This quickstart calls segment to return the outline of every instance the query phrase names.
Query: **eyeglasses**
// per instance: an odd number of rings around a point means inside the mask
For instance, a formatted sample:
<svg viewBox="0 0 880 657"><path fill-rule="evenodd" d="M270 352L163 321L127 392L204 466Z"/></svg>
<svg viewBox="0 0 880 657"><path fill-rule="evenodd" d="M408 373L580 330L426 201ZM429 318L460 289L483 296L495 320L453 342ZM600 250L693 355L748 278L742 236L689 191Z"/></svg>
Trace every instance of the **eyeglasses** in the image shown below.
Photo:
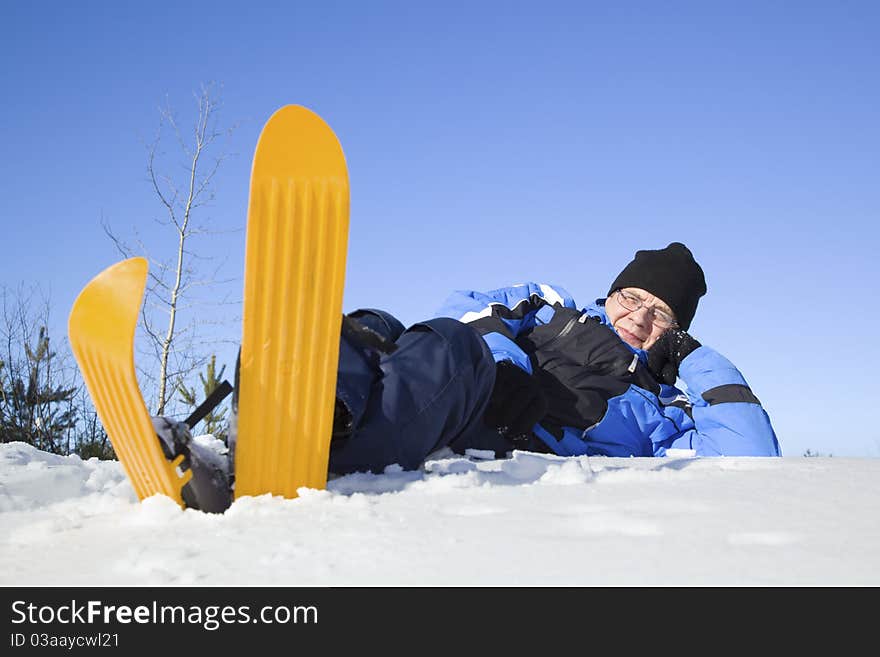
<svg viewBox="0 0 880 657"><path fill-rule="evenodd" d="M677 321L669 314L656 308L644 305L644 301L640 298L632 294L621 289L616 291L619 303L625 308L630 311L636 311L644 307L648 312L653 324L659 328L666 329L677 325Z"/></svg>

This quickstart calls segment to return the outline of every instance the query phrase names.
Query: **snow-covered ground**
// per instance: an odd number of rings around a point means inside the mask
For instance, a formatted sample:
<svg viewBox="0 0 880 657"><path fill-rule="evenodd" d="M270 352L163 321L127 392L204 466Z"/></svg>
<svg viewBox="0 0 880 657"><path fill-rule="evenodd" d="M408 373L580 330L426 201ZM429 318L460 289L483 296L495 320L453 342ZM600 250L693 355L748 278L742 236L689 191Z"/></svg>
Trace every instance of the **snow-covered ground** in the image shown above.
<svg viewBox="0 0 880 657"><path fill-rule="evenodd" d="M880 459L824 457L746 458L695 458L686 453L663 459L562 458L518 452L508 461L439 454L417 473L391 469L383 475L357 474L331 480L326 491L304 489L294 501L267 496L240 499L222 516L181 509L160 495L138 503L119 463L55 456L18 442L0 446L0 586L94 585L270 585L274 586L415 585L880 585Z"/></svg>

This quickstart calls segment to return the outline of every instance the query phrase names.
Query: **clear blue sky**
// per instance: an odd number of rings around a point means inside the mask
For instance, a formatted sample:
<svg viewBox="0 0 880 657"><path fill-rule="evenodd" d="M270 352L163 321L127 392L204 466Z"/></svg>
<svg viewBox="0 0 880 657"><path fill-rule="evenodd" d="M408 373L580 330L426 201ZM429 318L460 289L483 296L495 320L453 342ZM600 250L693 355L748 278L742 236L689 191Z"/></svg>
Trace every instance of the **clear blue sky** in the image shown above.
<svg viewBox="0 0 880 657"><path fill-rule="evenodd" d="M240 296L248 179L253 148L263 122L281 105L296 103L315 109L334 128L346 152L352 187L352 216L345 307L375 306L394 311L406 324L430 316L451 289L487 289L530 279L565 286L583 306L603 293L637 248L659 248L676 239L689 245L706 271L709 289L692 326L693 335L734 360L770 413L786 455L800 455L806 449L843 456L880 456L880 431L876 418L877 249L880 245L880 4L873 2L259 2L3 2L0 6L0 144L1 283L38 282L49 292L61 327L81 285L120 257L101 229L102 216L120 233L149 232L160 209L146 180L144 140L153 136L165 97L186 119L194 90L212 79L223 84L222 124L239 123L227 147L236 154L217 175L216 199L201 219L226 232L203 241ZM235 323L223 337L237 340Z"/></svg>

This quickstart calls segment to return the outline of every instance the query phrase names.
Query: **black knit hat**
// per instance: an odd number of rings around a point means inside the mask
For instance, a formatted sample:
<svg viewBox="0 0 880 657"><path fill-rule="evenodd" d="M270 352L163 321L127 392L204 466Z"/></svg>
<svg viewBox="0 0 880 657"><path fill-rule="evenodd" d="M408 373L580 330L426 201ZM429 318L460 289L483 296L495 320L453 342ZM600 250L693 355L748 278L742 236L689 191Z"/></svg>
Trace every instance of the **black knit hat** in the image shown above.
<svg viewBox="0 0 880 657"><path fill-rule="evenodd" d="M616 278L608 292L609 296L618 289L630 287L640 288L654 295L669 305L682 329L688 329L696 311L699 300L707 291L703 270L695 260L690 250L683 243L673 242L663 249L637 251L635 257Z"/></svg>

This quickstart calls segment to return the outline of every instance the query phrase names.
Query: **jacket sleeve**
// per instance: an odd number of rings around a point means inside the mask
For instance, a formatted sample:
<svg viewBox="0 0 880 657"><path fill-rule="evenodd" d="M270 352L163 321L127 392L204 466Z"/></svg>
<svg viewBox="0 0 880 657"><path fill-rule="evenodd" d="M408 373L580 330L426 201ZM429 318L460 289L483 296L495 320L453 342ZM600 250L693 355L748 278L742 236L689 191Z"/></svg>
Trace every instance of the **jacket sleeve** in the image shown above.
<svg viewBox="0 0 880 657"><path fill-rule="evenodd" d="M527 356L515 341L517 337L535 327L541 320L541 310L547 306L559 305L576 309L574 301L564 288L544 284L526 283L498 289L484 293L473 291L456 291L448 297L436 314L441 317L450 317L470 325L479 332L489 347L496 362L509 359L528 372L533 372Z"/></svg>
<svg viewBox="0 0 880 657"><path fill-rule="evenodd" d="M662 447L692 449L697 455L710 456L781 456L778 441L767 414L739 371L729 360L709 347L702 346L684 358L679 371L680 378L687 384L687 394L692 407L693 426Z"/></svg>

